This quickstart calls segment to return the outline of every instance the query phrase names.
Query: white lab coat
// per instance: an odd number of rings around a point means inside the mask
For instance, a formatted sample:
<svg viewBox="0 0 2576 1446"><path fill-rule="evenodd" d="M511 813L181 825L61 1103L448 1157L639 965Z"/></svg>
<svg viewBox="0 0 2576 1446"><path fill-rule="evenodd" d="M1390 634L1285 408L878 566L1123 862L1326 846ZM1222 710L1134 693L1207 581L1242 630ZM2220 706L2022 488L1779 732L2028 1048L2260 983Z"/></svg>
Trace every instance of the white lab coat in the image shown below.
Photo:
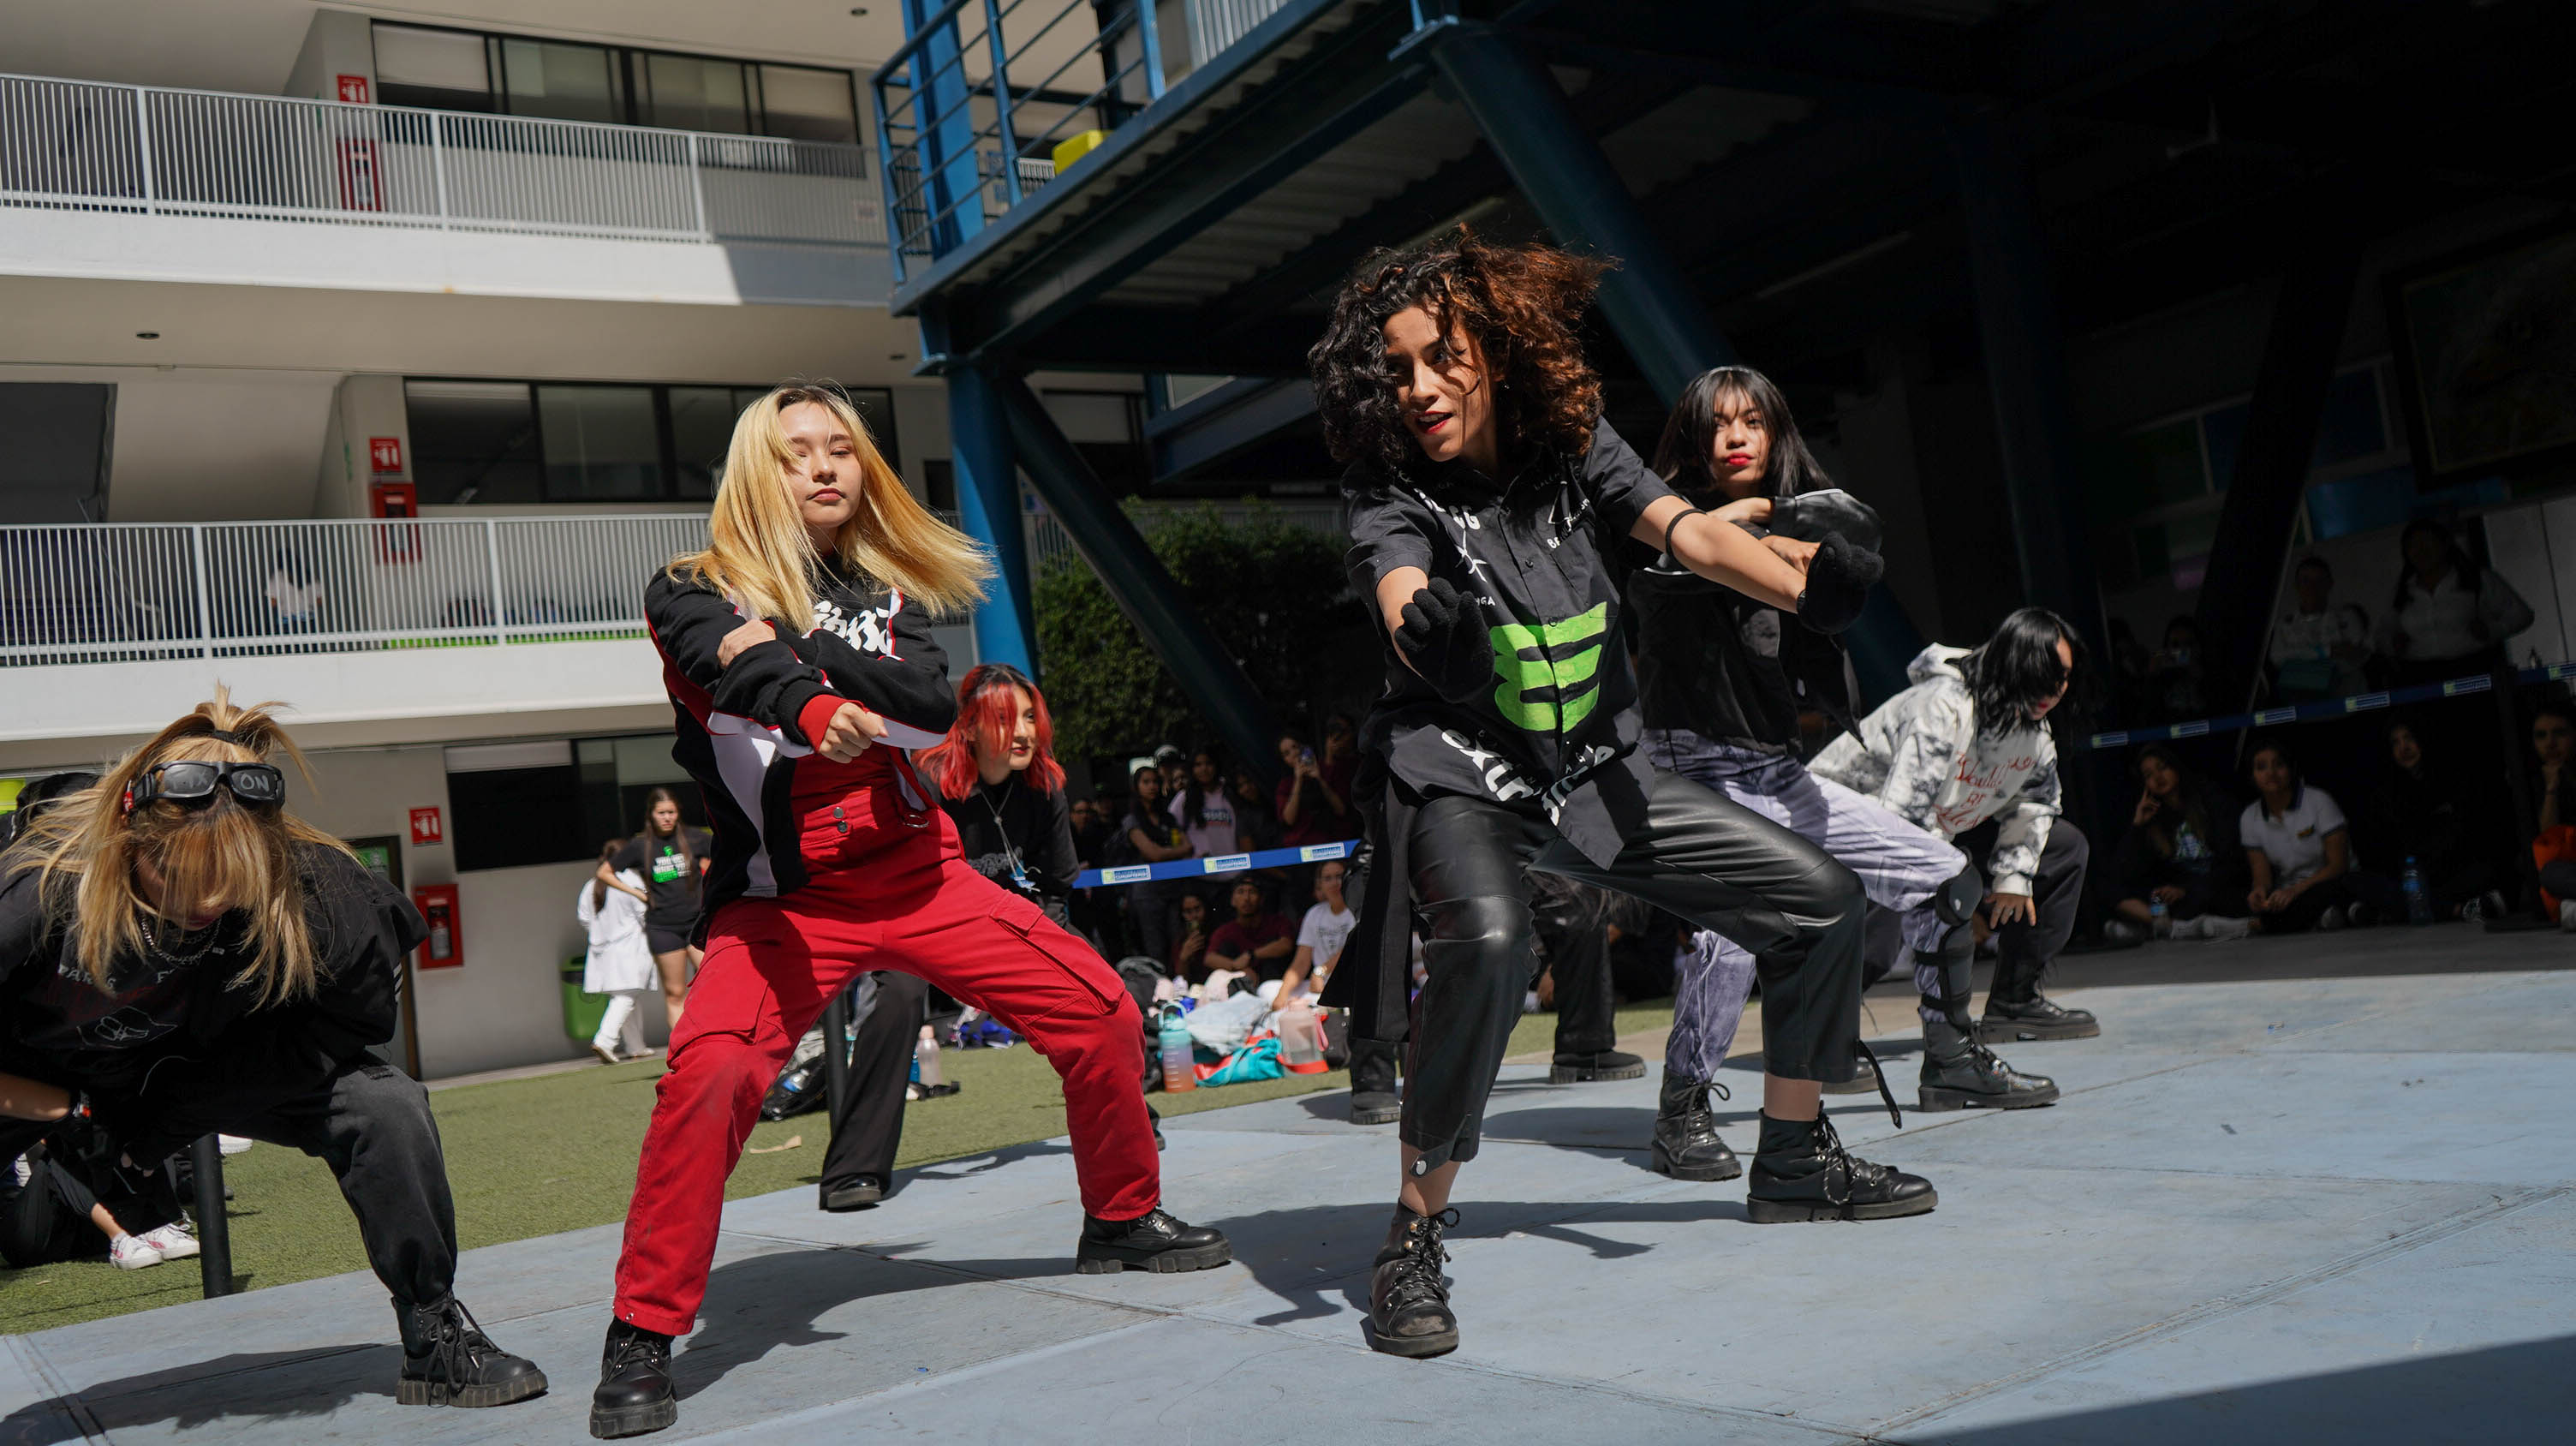
<svg viewBox="0 0 2576 1446"><path fill-rule="evenodd" d="M594 882L585 880L577 897L576 918L587 928L589 940L583 987L589 994L657 988L656 966L644 930L645 903L616 889L604 889L606 902L593 906ZM639 875L632 869L619 872L619 879L640 890L644 887Z"/></svg>

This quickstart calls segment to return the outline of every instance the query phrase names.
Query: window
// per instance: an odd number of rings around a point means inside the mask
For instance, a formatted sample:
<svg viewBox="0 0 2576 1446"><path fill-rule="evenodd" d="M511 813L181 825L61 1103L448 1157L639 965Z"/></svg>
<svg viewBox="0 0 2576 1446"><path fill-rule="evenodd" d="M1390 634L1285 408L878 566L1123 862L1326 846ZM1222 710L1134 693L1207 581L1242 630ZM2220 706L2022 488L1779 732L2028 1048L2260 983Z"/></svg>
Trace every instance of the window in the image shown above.
<svg viewBox="0 0 2576 1446"><path fill-rule="evenodd" d="M445 749L449 809L452 815L454 861L459 872L554 863L595 856L596 843L584 843L579 806L580 784L570 743L559 741L459 747Z"/></svg>
<svg viewBox="0 0 2576 1446"><path fill-rule="evenodd" d="M665 734L579 740L573 747L578 761L580 829L593 855L605 841L633 836L645 827L648 795L657 786L668 787L680 802L684 824L708 827L699 789L672 757L672 735Z"/></svg>
<svg viewBox="0 0 2576 1446"><path fill-rule="evenodd" d="M378 96L383 104L661 127L730 134L758 134L855 145L860 139L853 75L845 71L379 22L373 26Z"/></svg>
<svg viewBox="0 0 2576 1446"><path fill-rule="evenodd" d="M744 65L739 62L676 55L654 54L643 57L649 108L638 116L651 125L690 130L739 134L751 132L751 110L746 93Z"/></svg>
<svg viewBox="0 0 2576 1446"><path fill-rule="evenodd" d="M654 388L547 384L535 387L548 500L645 501L666 495Z"/></svg>
<svg viewBox="0 0 2576 1446"><path fill-rule="evenodd" d="M376 94L383 104L469 112L489 112L495 110L485 38L467 33L379 23L374 28Z"/></svg>
<svg viewBox="0 0 2576 1446"><path fill-rule="evenodd" d="M765 134L814 141L857 144L859 140L851 78L846 72L769 64L758 66Z"/></svg>
<svg viewBox="0 0 2576 1446"><path fill-rule="evenodd" d="M713 498L737 418L767 388L694 385L638 385L430 379L407 379L405 387L412 452L421 501L426 504L703 501ZM902 470L890 390L852 389L849 395L889 466Z"/></svg>
<svg viewBox="0 0 2576 1446"><path fill-rule="evenodd" d="M414 380L405 381L410 440L420 500L425 503L531 503L544 500L541 456L530 389L524 382Z"/></svg>

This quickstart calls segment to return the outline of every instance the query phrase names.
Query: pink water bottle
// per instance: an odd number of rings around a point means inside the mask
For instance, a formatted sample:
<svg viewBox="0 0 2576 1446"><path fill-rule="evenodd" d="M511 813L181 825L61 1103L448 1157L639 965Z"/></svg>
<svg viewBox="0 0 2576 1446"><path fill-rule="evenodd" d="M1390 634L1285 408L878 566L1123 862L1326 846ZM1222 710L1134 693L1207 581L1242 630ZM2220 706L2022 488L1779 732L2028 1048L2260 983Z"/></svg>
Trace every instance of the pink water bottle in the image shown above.
<svg viewBox="0 0 2576 1446"><path fill-rule="evenodd" d="M1193 1090L1198 1087L1192 1038L1187 1028L1183 1011L1176 1005L1166 1004L1161 1011L1158 1040L1165 1093Z"/></svg>

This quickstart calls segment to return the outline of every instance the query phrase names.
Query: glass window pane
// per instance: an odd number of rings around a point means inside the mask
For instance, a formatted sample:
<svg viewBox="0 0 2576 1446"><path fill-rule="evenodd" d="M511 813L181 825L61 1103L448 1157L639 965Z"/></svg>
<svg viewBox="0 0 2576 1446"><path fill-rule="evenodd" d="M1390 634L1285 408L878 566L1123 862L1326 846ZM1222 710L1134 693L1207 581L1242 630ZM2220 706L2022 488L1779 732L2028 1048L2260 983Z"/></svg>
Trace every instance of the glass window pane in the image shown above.
<svg viewBox="0 0 2576 1446"><path fill-rule="evenodd" d="M854 388L847 392L879 451L891 467L900 472L902 467L894 417L892 393L888 390Z"/></svg>
<svg viewBox="0 0 2576 1446"><path fill-rule="evenodd" d="M532 503L542 500L535 420L528 385L516 382L406 380L405 388L412 458L420 499L424 504L491 503Z"/></svg>
<svg viewBox="0 0 2576 1446"><path fill-rule="evenodd" d="M2338 375L2331 384L2320 418L2318 434L2311 460L2312 470L2375 455L2388 450L2387 433L2381 407L2376 367L2363 367Z"/></svg>
<svg viewBox="0 0 2576 1446"><path fill-rule="evenodd" d="M740 134L750 132L742 66L739 62L657 54L646 57L651 112L646 123L670 128Z"/></svg>
<svg viewBox="0 0 2576 1446"><path fill-rule="evenodd" d="M487 113L493 109L483 38L473 34L378 23L373 26L377 101L384 104Z"/></svg>
<svg viewBox="0 0 2576 1446"><path fill-rule="evenodd" d="M2232 484L2250 410L2250 404L2240 403L2205 414L2202 419L2210 486L2212 491L2225 492Z"/></svg>
<svg viewBox="0 0 2576 1446"><path fill-rule="evenodd" d="M760 66L765 134L815 141L856 144L859 136L850 75L846 72L777 65Z"/></svg>
<svg viewBox="0 0 2576 1446"><path fill-rule="evenodd" d="M673 387L668 392L679 496L691 499L713 498L736 422L743 407L763 393L741 393L729 388Z"/></svg>
<svg viewBox="0 0 2576 1446"><path fill-rule="evenodd" d="M608 50L598 46L512 39L501 42L509 112L518 115L596 122L622 122L611 81Z"/></svg>
<svg viewBox="0 0 2576 1446"><path fill-rule="evenodd" d="M537 389L548 500L642 500L663 496L661 464L652 389L645 387L540 385Z"/></svg>

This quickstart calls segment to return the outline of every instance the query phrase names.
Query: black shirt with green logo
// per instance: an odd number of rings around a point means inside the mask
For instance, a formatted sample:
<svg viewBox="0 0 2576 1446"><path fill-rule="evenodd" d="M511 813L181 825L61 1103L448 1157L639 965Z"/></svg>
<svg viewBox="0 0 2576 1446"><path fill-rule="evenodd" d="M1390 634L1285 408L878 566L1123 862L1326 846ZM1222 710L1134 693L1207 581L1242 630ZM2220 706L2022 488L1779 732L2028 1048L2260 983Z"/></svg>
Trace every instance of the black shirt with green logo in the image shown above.
<svg viewBox="0 0 2576 1446"><path fill-rule="evenodd" d="M687 847L684 855L680 837L640 836L629 840L610 861L613 870L634 870L644 879L650 899L647 911L648 924L685 933L695 927L700 910L702 881L698 866L709 858L714 839L706 829L682 825Z"/></svg>
<svg viewBox="0 0 2576 1446"><path fill-rule="evenodd" d="M1481 608L1492 653L1495 687L1464 706L1446 701L1402 660L1382 632L1387 683L1364 728L1363 745L1383 755L1393 776L1419 796L1457 793L1544 815L1587 857L1605 865L1643 820L1651 766L1637 752L1637 690L1621 634L1620 592L1603 550L1628 537L1646 508L1671 492L1604 421L1587 453L1533 458L1503 487L1463 463L1410 465L1399 475L1364 461L1347 472L1342 486L1353 544L1347 563L1354 586L1373 604L1379 579L1408 565L1449 582Z"/></svg>

